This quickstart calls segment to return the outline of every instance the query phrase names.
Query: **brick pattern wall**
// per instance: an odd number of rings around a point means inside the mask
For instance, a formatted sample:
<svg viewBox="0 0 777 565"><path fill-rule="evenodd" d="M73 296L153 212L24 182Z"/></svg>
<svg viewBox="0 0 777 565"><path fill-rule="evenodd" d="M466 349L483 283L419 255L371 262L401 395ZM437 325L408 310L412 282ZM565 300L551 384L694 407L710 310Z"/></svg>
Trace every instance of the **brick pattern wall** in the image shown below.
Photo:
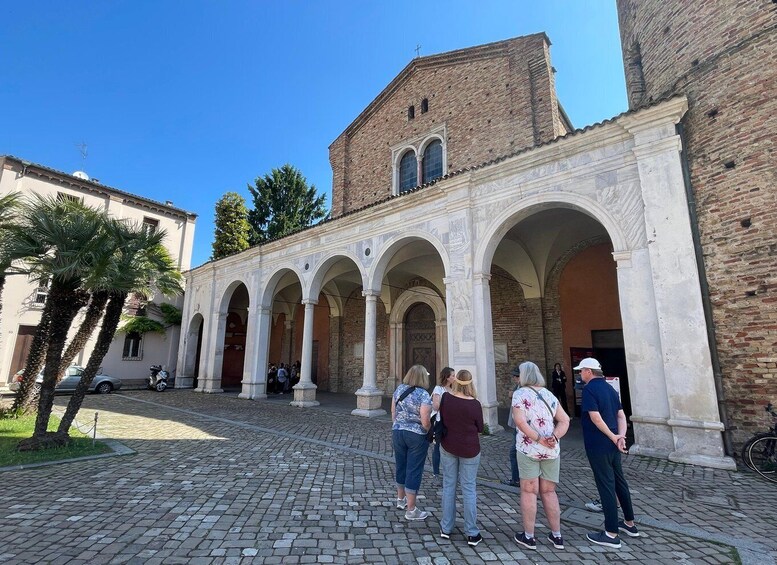
<svg viewBox="0 0 777 565"><path fill-rule="evenodd" d="M345 304L341 324L342 332L340 340L342 344L338 374L338 392L353 393L361 387L363 382L364 358L354 356L353 344L364 343L365 301L360 287L350 295ZM386 388L392 386L389 376L389 324L385 306L379 298L377 303L376 330L377 349L376 354L377 376L377 386L390 395L393 391Z"/></svg>
<svg viewBox="0 0 777 565"><path fill-rule="evenodd" d="M777 399L777 372L772 362L777 345L777 216L775 138L777 127L777 4L769 0L730 0L726 2L695 2L688 0L653 2L617 0L630 104L634 106L675 92L687 95L690 109L683 120L686 148L710 293L727 410L736 445L769 423L762 406ZM641 59L634 60L637 45Z"/></svg>
<svg viewBox="0 0 777 565"><path fill-rule="evenodd" d="M333 171L332 218L390 196L392 189L392 147L401 142L422 136L442 123L447 127L447 173L492 159L555 137L562 132L545 34L538 34L416 60L398 76L376 100L330 147L330 161ZM415 105L415 119L409 120L406 111L410 105ZM429 102L429 112L421 113L421 102L425 97Z"/></svg>

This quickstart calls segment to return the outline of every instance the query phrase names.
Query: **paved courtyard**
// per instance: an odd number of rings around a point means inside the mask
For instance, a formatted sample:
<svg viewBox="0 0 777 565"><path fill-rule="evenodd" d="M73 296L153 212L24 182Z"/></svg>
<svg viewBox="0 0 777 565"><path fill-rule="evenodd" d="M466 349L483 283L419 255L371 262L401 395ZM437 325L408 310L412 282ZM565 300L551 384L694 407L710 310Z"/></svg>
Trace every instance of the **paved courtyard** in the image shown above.
<svg viewBox="0 0 777 565"><path fill-rule="evenodd" d="M519 490L498 484L507 475L510 434L503 432L482 439L483 455L479 478L479 521L485 541L470 549L460 528L449 541L438 538L439 488L427 474L421 488L419 506L433 514L424 522L407 522L395 507L389 418L367 419L348 414L355 404L354 396L321 394L322 407L305 409L288 407L289 395L256 402L238 399L235 395L205 395L175 389L161 394L143 391L88 397L80 416L86 424L98 410L101 436L115 439L136 453L0 473L0 563L415 563L430 564L461 563L775 563L777 556L777 486L750 473L712 470L634 456L624 458L643 538L624 538L622 550L609 550L587 542L585 532L602 527L603 515L585 510L584 503L596 494L579 437L579 420L573 420L573 432L562 443L562 476L559 488L566 550L554 550L544 538L548 532L541 509L538 515L539 551L522 551L511 538L520 527ZM59 397L56 404L62 408L67 398Z"/></svg>

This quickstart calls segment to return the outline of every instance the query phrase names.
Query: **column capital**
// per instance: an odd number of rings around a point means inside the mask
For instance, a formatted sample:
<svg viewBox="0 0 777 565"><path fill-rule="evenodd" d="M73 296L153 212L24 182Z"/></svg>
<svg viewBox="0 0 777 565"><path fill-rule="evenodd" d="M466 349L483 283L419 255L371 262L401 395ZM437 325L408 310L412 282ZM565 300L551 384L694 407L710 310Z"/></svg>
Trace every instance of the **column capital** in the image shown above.
<svg viewBox="0 0 777 565"><path fill-rule="evenodd" d="M310 305L314 306L318 304L318 300L307 298L303 299L302 299L301 303L306 306Z"/></svg>
<svg viewBox="0 0 777 565"><path fill-rule="evenodd" d="M378 290L366 289L362 291L362 295L366 298L373 297L378 298L381 294L382 293Z"/></svg>
<svg viewBox="0 0 777 565"><path fill-rule="evenodd" d="M625 251L617 251L612 253L613 258L616 262L618 268L629 268L633 265L631 264L632 258L632 252L629 250Z"/></svg>
<svg viewBox="0 0 777 565"><path fill-rule="evenodd" d="M491 280L492 276L491 273L476 273L473 277L473 279L477 282L483 282L487 283Z"/></svg>

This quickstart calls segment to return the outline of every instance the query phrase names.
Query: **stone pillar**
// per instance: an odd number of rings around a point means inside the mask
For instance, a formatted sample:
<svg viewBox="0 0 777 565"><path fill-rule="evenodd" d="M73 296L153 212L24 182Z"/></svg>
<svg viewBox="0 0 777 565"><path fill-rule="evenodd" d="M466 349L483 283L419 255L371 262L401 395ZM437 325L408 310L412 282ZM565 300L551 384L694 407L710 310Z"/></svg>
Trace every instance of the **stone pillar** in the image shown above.
<svg viewBox="0 0 777 565"><path fill-rule="evenodd" d="M672 430L668 425L669 409L657 318L649 254L647 248L629 252L617 252L613 254L617 264L618 289L632 409L631 420L634 426L635 444L631 446L630 451L637 454L665 458L674 450Z"/></svg>
<svg viewBox="0 0 777 565"><path fill-rule="evenodd" d="M267 348L269 338L271 310L266 308L256 307L249 308L245 356L245 361L241 392L239 397L249 399L266 399L266 382L268 369Z"/></svg>
<svg viewBox="0 0 777 565"><path fill-rule="evenodd" d="M357 408L352 411L352 415L371 417L385 415L386 411L381 408L382 404L383 391L377 388L376 361L376 351L377 341L376 336L377 302L380 291L364 290L362 294L365 298L365 325L363 386L356 391L357 401Z"/></svg>
<svg viewBox="0 0 777 565"><path fill-rule="evenodd" d="M208 357L205 364L205 373L202 377L198 379L198 385L197 392L212 393L218 393L223 392L221 385L221 379L223 360L224 340L226 325L227 312L214 311L209 317L211 320L209 327L207 347L211 353Z"/></svg>
<svg viewBox="0 0 777 565"><path fill-rule="evenodd" d="M498 422L497 410L498 406L494 354L492 314L491 309L490 282L491 274L474 274L473 293L473 307L475 334L476 371L472 374L476 382L478 397L483 410L484 421L492 433L502 429Z"/></svg>
<svg viewBox="0 0 777 565"><path fill-rule="evenodd" d="M317 301L305 298L302 302L305 306L300 379L299 383L293 387L294 391L294 399L290 404L294 406L303 407L319 406L319 402L316 399L316 393L317 387L312 381L312 356L314 312Z"/></svg>
<svg viewBox="0 0 777 565"><path fill-rule="evenodd" d="M448 347L447 324L447 320L435 320L435 338L437 346L437 362L438 374L442 369L442 368L450 365ZM435 383L438 375L432 375Z"/></svg>
<svg viewBox="0 0 777 565"><path fill-rule="evenodd" d="M403 366L404 362L404 323L390 323L389 344L389 375L387 381L390 386L386 387L393 391L401 383L404 376Z"/></svg>
<svg viewBox="0 0 777 565"><path fill-rule="evenodd" d="M725 456L721 432L724 428L719 416L705 317L702 304L700 285L680 157L681 143L672 123L644 121L638 124L627 119L624 125L634 136L633 154L636 158L644 204L645 230L649 238L648 252L651 268L659 335L669 408L668 424L672 429L674 448L668 458L673 461L729 469L736 469L733 459Z"/></svg>

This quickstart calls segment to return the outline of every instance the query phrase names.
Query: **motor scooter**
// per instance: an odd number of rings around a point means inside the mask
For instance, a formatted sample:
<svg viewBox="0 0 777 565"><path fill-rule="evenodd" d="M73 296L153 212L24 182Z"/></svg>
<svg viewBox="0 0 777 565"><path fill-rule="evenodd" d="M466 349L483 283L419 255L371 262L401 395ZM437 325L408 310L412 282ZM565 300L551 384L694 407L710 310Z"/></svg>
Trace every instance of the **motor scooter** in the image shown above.
<svg viewBox="0 0 777 565"><path fill-rule="evenodd" d="M150 368L150 373L147 380L147 384L149 389L161 392L167 388L167 382L169 375L168 371L164 370L161 365L152 365Z"/></svg>

